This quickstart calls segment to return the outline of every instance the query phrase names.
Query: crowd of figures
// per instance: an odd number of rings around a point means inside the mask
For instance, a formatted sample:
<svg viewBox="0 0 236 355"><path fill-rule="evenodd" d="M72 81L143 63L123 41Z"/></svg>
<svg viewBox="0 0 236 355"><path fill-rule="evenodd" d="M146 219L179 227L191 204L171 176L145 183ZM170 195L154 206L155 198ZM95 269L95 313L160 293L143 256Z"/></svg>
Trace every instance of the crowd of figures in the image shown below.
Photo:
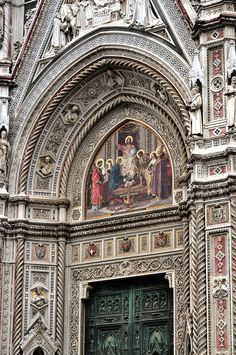
<svg viewBox="0 0 236 355"><path fill-rule="evenodd" d="M46 54L51 55L81 34L85 30L104 24L122 19L131 26L145 28L152 28L161 24L162 22L154 13L150 0L65 0L61 7L60 11L56 15L54 19L54 25L50 51Z"/></svg>
<svg viewBox="0 0 236 355"><path fill-rule="evenodd" d="M89 185L90 196L89 197L89 207L95 210L101 209L104 207L111 210L124 209L127 207L134 206L138 203L146 203L149 201L155 201L168 199L171 195L172 183L172 172L170 160L165 148L161 144L155 151L148 153L143 150L138 150L133 142L132 136L127 136L125 140L125 144L117 144L117 150L122 154L117 156L115 163L111 158L105 161L101 158L97 158L92 168L90 176Z"/></svg>

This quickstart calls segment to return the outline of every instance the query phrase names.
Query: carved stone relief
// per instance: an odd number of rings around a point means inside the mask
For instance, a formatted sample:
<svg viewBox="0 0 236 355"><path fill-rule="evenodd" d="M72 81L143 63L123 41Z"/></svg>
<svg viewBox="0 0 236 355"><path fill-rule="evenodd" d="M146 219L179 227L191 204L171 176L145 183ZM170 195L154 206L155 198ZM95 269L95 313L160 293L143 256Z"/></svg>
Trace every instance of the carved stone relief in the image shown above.
<svg viewBox="0 0 236 355"><path fill-rule="evenodd" d="M174 99L168 96L168 100L164 100L167 96L167 92L162 85L166 86L164 82L156 84L160 93L162 94L155 94L151 88L153 86L153 82L143 75L122 70L109 70L101 74L86 85L80 87L80 91L72 95L70 93L70 104L61 104L65 107L61 109L60 114L55 117L55 115L49 120L43 132L42 137L38 143L38 147L42 147L40 162L37 173L41 175L35 177L35 186L37 190L50 190L52 186L51 179L47 179L51 175L42 175L40 166L45 165L44 160L49 157L51 166L50 171L54 171L54 159L57 157L63 146L63 140L67 144L73 140L72 134L82 125L86 117L91 111L91 107L93 104L97 108L97 102L104 101L109 97L110 90L114 90L121 89L127 91L123 86L125 78L127 90L130 91L130 88L140 91L140 84L143 83L144 90L150 90L156 98L155 99L163 106L169 105L164 109L171 110L176 118L181 116L181 111ZM29 179L29 191L31 191L31 179ZM55 122L51 129L53 117ZM42 140L46 138L46 142L42 144ZM34 162L31 167L34 168ZM54 182L53 184L54 188L56 186ZM71 120L72 114L74 119ZM86 108L89 104L90 108ZM37 148L35 152L39 152ZM59 109L57 109L58 114Z"/></svg>
<svg viewBox="0 0 236 355"><path fill-rule="evenodd" d="M215 225L229 222L229 207L228 202L223 202L211 206L207 206L207 221L208 225Z"/></svg>
<svg viewBox="0 0 236 355"><path fill-rule="evenodd" d="M153 30L164 26L163 22L154 11L150 0L90 0L86 1L72 0L64 0L60 10L56 15L54 19L51 43L51 47L45 56L47 57L55 54L63 47L70 42L84 33L96 27L109 24L109 23L116 22L121 25L128 25L131 27L148 30Z"/></svg>
<svg viewBox="0 0 236 355"><path fill-rule="evenodd" d="M114 236L113 234L107 235L107 237L103 239L97 237L96 233L92 235L89 242L78 242L72 245L71 250L71 262L74 264L80 264L84 262L97 262L101 260L105 261L112 258L128 258L135 255L138 256L146 254L150 255L156 253L160 254L168 251L172 251L177 248L182 250L183 246L183 230L175 227L167 230L163 228L163 229L150 228L150 230L144 234L131 234L126 232L122 235ZM41 250L44 247L40 245Z"/></svg>

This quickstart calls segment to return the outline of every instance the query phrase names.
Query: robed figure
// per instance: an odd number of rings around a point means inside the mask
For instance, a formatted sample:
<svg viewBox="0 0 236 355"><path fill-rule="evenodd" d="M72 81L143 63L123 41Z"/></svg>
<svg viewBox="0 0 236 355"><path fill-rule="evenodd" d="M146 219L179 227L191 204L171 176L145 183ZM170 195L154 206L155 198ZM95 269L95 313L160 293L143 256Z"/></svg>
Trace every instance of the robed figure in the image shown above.
<svg viewBox="0 0 236 355"><path fill-rule="evenodd" d="M111 167L109 179L109 191L111 192L117 188L119 187L119 186L122 182L121 166L120 165L122 161L122 158L118 156L116 164Z"/></svg>
<svg viewBox="0 0 236 355"><path fill-rule="evenodd" d="M228 89L228 91L224 94L227 96L228 96L227 106L227 110L228 126L230 128L235 126L236 124L236 76L233 76L231 80L231 84Z"/></svg>
<svg viewBox="0 0 236 355"><path fill-rule="evenodd" d="M201 112L202 106L202 98L200 92L199 94L199 89L197 85L193 87L191 91L192 95L192 99L189 104L188 107L189 112L190 116L191 126L191 135L196 135L198 136L203 134L202 115L202 110Z"/></svg>
<svg viewBox="0 0 236 355"><path fill-rule="evenodd" d="M99 165L98 163L98 166L94 165L92 172L92 177L91 196L91 201L94 208L97 209L101 208L102 205L104 188L103 181L103 175Z"/></svg>
<svg viewBox="0 0 236 355"><path fill-rule="evenodd" d="M156 16L153 11L151 7L150 0L136 0L135 4L134 5L133 16L131 22L131 26L134 26L148 28L155 27L162 23Z"/></svg>

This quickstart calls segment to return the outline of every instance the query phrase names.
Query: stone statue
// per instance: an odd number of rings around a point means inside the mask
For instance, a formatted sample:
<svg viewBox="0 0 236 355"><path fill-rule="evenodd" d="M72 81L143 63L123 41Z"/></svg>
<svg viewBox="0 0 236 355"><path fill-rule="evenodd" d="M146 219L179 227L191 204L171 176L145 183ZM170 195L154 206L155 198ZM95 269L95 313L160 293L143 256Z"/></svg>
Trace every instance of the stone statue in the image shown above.
<svg viewBox="0 0 236 355"><path fill-rule="evenodd" d="M158 99L162 102L166 104L168 101L169 100L168 95L165 89L160 85L156 83L151 83L150 88Z"/></svg>
<svg viewBox="0 0 236 355"><path fill-rule="evenodd" d="M189 111L191 124L191 135L201 136L203 134L202 119L202 114L201 110L202 106L202 98L200 93L199 92L199 87L196 85L191 88L192 99L187 107Z"/></svg>
<svg viewBox="0 0 236 355"><path fill-rule="evenodd" d="M77 2L74 0L65 0L65 1L61 8L60 13L62 24L63 25L61 29L65 34L67 43L74 39L76 37L77 33L77 15L79 10L79 6Z"/></svg>
<svg viewBox="0 0 236 355"><path fill-rule="evenodd" d="M78 20L79 6L77 0L65 0L61 8L59 13L57 13L54 19L53 31L51 43L51 49L46 54L46 56L55 54L58 50L74 39L77 35L79 28Z"/></svg>
<svg viewBox="0 0 236 355"><path fill-rule="evenodd" d="M44 160L41 162L39 171L42 175L47 176L51 175L53 171L53 163L51 162L51 158L48 156L46 156Z"/></svg>
<svg viewBox="0 0 236 355"><path fill-rule="evenodd" d="M150 0L136 0L135 4L134 2L133 14L130 25L134 27L149 28L153 28L163 23L162 22L159 18L157 18L152 9L150 2Z"/></svg>
<svg viewBox="0 0 236 355"><path fill-rule="evenodd" d="M124 85L124 79L122 75L118 72L110 69L108 69L106 73L105 84L109 87L113 89L117 87L123 87Z"/></svg>
<svg viewBox="0 0 236 355"><path fill-rule="evenodd" d="M10 144L7 139L7 133L4 129L1 133L0 144L0 179L6 180L7 175L8 171L8 163L10 155Z"/></svg>
<svg viewBox="0 0 236 355"><path fill-rule="evenodd" d="M71 109L68 109L64 117L64 119L65 123L70 124L74 124L77 120L79 117L79 115L80 111L78 106L77 105L73 105Z"/></svg>
<svg viewBox="0 0 236 355"><path fill-rule="evenodd" d="M231 84L228 89L228 90L225 94L227 97L228 95L227 106L227 111L228 127L231 128L236 126L236 76L233 76L231 80Z"/></svg>

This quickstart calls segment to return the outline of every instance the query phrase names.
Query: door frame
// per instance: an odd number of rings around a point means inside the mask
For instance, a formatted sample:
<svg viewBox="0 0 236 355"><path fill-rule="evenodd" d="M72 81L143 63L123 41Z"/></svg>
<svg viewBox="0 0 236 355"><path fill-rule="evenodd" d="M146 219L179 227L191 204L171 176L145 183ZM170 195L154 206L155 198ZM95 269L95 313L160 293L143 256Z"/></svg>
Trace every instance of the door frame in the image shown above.
<svg viewBox="0 0 236 355"><path fill-rule="evenodd" d="M70 312L70 318L71 327L75 326L78 332L70 336L71 344L74 340L78 346L78 351L71 351L71 354L81 355L85 355L85 301L89 299L89 294L93 287L93 283L108 281L146 276L152 276L165 274L165 278L169 281L169 287L173 289L173 332L174 336L173 341L174 355L178 355L184 348L184 342L185 336L184 332L185 326L186 310L184 304L183 273L181 255L170 255L141 258L137 260L132 258L111 263L100 263L96 265L85 265L78 267L72 269L72 280ZM135 263L139 263L138 270ZM79 294L79 298L74 296ZM91 278L92 274L96 277Z"/></svg>
<svg viewBox="0 0 236 355"><path fill-rule="evenodd" d="M87 298L81 301L85 310L84 314L85 316L85 323L84 329L80 329L83 331L83 336L85 340L84 345L84 349L88 349L88 344L86 344L86 340L88 341L87 331L88 321L87 315L88 307L88 302L84 302L90 299L91 294L90 290L95 292L94 296L99 289L99 296L103 295L105 296L113 294L113 296L119 292L124 292L130 296L132 293L132 300L134 301L135 292L142 290L144 291L153 290L157 291L159 290L164 291L162 290L168 291L168 312L172 309L172 315L171 320L172 325L171 331L173 331L174 325L173 312L174 314L174 297L173 293L174 289L170 286L168 278L172 280L174 276L174 272L169 272L167 278L167 274L161 274L157 273L157 274L148 276L148 275L138 277L138 276L119 279L108 280L101 282L101 281L93 285L89 283L87 286L89 289L87 293ZM160 326L168 322L168 328L170 318L166 317L161 319L155 319L151 318L143 320L141 316L140 321L140 326L142 323L143 330L147 323L152 327L157 321ZM134 315L136 312L134 302L132 308L132 313L130 313L131 310L129 306L129 315L133 314L132 315L127 322L127 326L132 324L133 327L136 320L134 319ZM114 324L110 323L109 324L113 329L117 329L116 327L119 323L119 327L123 322L121 319L118 324ZM108 325L107 323L103 323L98 326L100 330ZM109 285L109 289L104 290L104 286L107 284ZM174 347L173 337L171 337L172 346ZM158 275L162 276L155 280ZM112 285L116 285L113 290ZM127 279L126 285L123 285ZM171 302L171 308L169 308L170 305L169 302ZM132 341L134 345L134 337ZM87 354L86 350L83 352ZM142 309L140 312L144 312ZM95 342L96 345L98 339ZM134 347L132 352L134 352ZM172 347L172 351L174 350Z"/></svg>

